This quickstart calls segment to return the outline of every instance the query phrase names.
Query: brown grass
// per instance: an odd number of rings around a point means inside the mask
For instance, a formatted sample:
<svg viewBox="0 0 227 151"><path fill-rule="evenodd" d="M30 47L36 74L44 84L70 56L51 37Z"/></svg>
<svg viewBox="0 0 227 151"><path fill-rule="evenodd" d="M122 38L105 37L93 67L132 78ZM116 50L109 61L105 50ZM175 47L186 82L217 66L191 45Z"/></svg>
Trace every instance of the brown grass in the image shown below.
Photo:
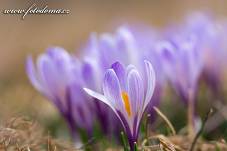
<svg viewBox="0 0 227 151"><path fill-rule="evenodd" d="M2 126L1 125L0 132L0 151L66 151L68 150L73 151L77 149L74 149L72 144L62 141L54 139L48 135L44 135L43 132L42 128L35 122L27 119L23 117L16 117L18 118L13 118L11 119Z"/></svg>
<svg viewBox="0 0 227 151"><path fill-rule="evenodd" d="M44 133L41 126L38 123L23 117L16 117L18 118L13 118L8 121L0 127L0 151L73 151L80 150L74 148L72 142L67 142L60 140L54 139L47 134L46 136ZM158 134L159 135L154 135L142 141L139 145L139 150L148 151L187 151L190 149L192 142L186 135L178 135L180 134L170 136L166 136ZM227 151L227 145L224 140L216 141L206 141L200 138L197 142L195 146L194 151ZM114 149L108 148L107 151L112 151L123 150L121 149ZM96 151L97 149L92 148Z"/></svg>

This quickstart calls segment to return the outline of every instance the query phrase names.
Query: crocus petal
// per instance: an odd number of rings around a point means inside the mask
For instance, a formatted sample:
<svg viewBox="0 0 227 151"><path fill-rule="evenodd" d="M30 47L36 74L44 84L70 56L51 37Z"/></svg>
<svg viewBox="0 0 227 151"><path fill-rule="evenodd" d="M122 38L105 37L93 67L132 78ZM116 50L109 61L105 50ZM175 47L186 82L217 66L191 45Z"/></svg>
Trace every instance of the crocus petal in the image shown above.
<svg viewBox="0 0 227 151"><path fill-rule="evenodd" d="M60 76L59 75L55 69L53 62L51 62L51 61L47 55L42 55L38 58L37 62L37 66L39 71L40 77L40 78L45 86L49 91L50 92L49 94L52 98L59 97L63 98L64 97L62 93L64 93L64 92L60 90L60 84L58 83L60 80L58 76Z"/></svg>
<svg viewBox="0 0 227 151"><path fill-rule="evenodd" d="M145 101L143 106L143 110L145 110L145 109L149 103L153 94L155 86L155 73L152 66L150 62L145 60L145 62L144 60L145 65L146 80L145 80L147 83L147 92L145 96Z"/></svg>
<svg viewBox="0 0 227 151"><path fill-rule="evenodd" d="M58 47L51 47L47 49L47 53L50 58L56 61L60 60L64 60L65 62L70 59L70 55L66 52L64 48Z"/></svg>
<svg viewBox="0 0 227 151"><path fill-rule="evenodd" d="M125 68L121 63L117 62L113 63L115 64L112 64L111 68L112 66L112 68L115 72L119 80L120 84L122 90L126 91L126 86L125 85L126 79L125 81L126 77Z"/></svg>
<svg viewBox="0 0 227 151"><path fill-rule="evenodd" d="M94 69L90 63L84 63L82 67L82 75L84 79L85 80L87 85L86 86L92 89L95 89L96 88L96 84L95 81L96 83Z"/></svg>
<svg viewBox="0 0 227 151"><path fill-rule="evenodd" d="M87 88L84 88L84 91L89 95L97 99L102 102L108 106L109 106L119 119L122 123L123 123L122 119L119 114L119 111L114 108L114 107L110 102L105 96L101 94L91 90Z"/></svg>
<svg viewBox="0 0 227 151"><path fill-rule="evenodd" d="M123 63L132 62L133 62L137 60L138 56L137 57L137 52L135 50L135 40L132 34L127 28L123 27L122 27L120 28L119 28L116 35L116 39L118 54L120 54L119 57L121 61L126 61Z"/></svg>
<svg viewBox="0 0 227 151"><path fill-rule="evenodd" d="M117 57L117 54L115 50L116 50L115 47L115 42L112 36L108 34L103 34L100 38L98 52L100 54L101 58L100 62L101 60L104 66L105 64L107 69L111 64L110 65L110 61L111 63L115 60L112 59Z"/></svg>
<svg viewBox="0 0 227 151"><path fill-rule="evenodd" d="M126 70L127 74L126 72L127 75L126 75L128 78L128 74L132 71L130 70L137 70L135 66L131 64L127 66Z"/></svg>
<svg viewBox="0 0 227 151"><path fill-rule="evenodd" d="M101 101L107 105L115 112L116 112L116 109L114 107L107 98L103 95L92 90L87 88L83 88L86 93L95 98Z"/></svg>
<svg viewBox="0 0 227 151"><path fill-rule="evenodd" d="M116 74L113 69L108 69L106 73L105 74L103 84L103 90L104 94L111 103L115 108L122 111L123 107L123 103L121 97L121 90L119 81Z"/></svg>
<svg viewBox="0 0 227 151"><path fill-rule="evenodd" d="M123 49L121 50L126 50L130 48L130 46L131 46L133 45L135 41L133 36L130 31L126 28L124 27L122 27L118 29L117 34L117 40L119 48Z"/></svg>
<svg viewBox="0 0 227 151"><path fill-rule="evenodd" d="M60 77L58 83L65 83L67 79L68 80L70 81L72 78L70 77L71 73L69 73L70 69L73 65L74 63L79 65L79 63L75 61L77 60L73 58L67 53L67 51L66 50L60 47L51 47L47 49L47 55L52 62L53 62L55 69L56 73L57 71L58 73L57 75L61 74L61 79Z"/></svg>
<svg viewBox="0 0 227 151"><path fill-rule="evenodd" d="M108 53L106 57L108 57L110 53L109 52L109 51L113 52L115 47L115 43L113 37L109 34L103 34L102 36L101 34L100 40L100 44L99 46L102 51L106 53Z"/></svg>
<svg viewBox="0 0 227 151"><path fill-rule="evenodd" d="M27 59L26 64L26 68L27 74L29 78L29 79L35 88L42 93L46 92L44 91L42 85L38 79L36 71L34 65L33 61L31 56L30 55Z"/></svg>
<svg viewBox="0 0 227 151"><path fill-rule="evenodd" d="M163 58L164 62L165 60L170 62L174 61L174 54L175 54L174 52L175 50L173 45L169 42L160 42L156 47L157 51L159 51L159 52Z"/></svg>
<svg viewBox="0 0 227 151"><path fill-rule="evenodd" d="M99 100L109 106L116 115L121 122L124 128L127 129L129 130L127 131L130 131L129 127L124 127L127 125L128 121L128 120L124 118L126 117L121 115L125 114L115 108L105 96L99 93L93 91L87 88L84 88L85 92L91 96Z"/></svg>
<svg viewBox="0 0 227 151"><path fill-rule="evenodd" d="M71 109L72 115L74 116L75 122L76 120L79 125L80 123L80 127L86 127L86 129L91 130L92 128L93 119L91 111L91 104L89 104L94 102L88 102L91 100L89 100L87 95L84 91L82 87L75 82L76 83L72 83L69 87L69 91L71 99L71 106L68 106L68 108L72 107L72 111Z"/></svg>
<svg viewBox="0 0 227 151"><path fill-rule="evenodd" d="M138 70L131 70L128 74L127 80L128 94L129 92L130 101L132 109L132 111L134 115L135 117L140 111L141 113L143 108L142 108L144 97L144 89L143 82L141 77L137 71Z"/></svg>

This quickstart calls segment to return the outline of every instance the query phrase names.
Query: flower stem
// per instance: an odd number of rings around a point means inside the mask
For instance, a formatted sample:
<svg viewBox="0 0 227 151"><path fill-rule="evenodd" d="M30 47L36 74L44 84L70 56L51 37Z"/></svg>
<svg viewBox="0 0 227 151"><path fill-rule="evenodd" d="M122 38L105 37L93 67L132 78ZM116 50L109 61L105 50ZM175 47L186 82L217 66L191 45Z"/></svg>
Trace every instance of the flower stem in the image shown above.
<svg viewBox="0 0 227 151"><path fill-rule="evenodd" d="M121 136L123 145L124 147L124 151L129 151L128 148L126 137L125 138L124 132L121 132Z"/></svg>
<svg viewBox="0 0 227 151"><path fill-rule="evenodd" d="M130 151L136 151L135 148L136 150L135 142L134 141L130 141L130 143L129 141Z"/></svg>
<svg viewBox="0 0 227 151"><path fill-rule="evenodd" d="M187 112L188 116L188 135L190 139L193 139L195 135L195 131L194 118L194 114L195 110L194 105L194 98L193 94L191 90L189 90L188 97L188 114Z"/></svg>
<svg viewBox="0 0 227 151"><path fill-rule="evenodd" d="M138 151L138 147L136 142L134 142L134 151Z"/></svg>
<svg viewBox="0 0 227 151"><path fill-rule="evenodd" d="M149 133L149 120L151 116L149 113L146 117L145 126L145 138L148 139Z"/></svg>
<svg viewBox="0 0 227 151"><path fill-rule="evenodd" d="M130 146L130 151L136 151L137 148L137 144L136 143L138 142L136 141L135 137L132 137L128 139L129 145ZM135 146L136 145L136 146Z"/></svg>

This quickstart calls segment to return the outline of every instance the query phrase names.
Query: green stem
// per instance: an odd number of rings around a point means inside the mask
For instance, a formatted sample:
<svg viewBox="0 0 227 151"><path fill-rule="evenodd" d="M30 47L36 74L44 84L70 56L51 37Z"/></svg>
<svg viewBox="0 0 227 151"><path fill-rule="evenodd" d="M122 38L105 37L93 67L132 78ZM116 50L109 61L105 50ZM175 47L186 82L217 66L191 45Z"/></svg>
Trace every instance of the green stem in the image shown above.
<svg viewBox="0 0 227 151"><path fill-rule="evenodd" d="M138 151L138 147L136 142L134 142L134 151Z"/></svg>
<svg viewBox="0 0 227 151"><path fill-rule="evenodd" d="M129 151L126 138L123 131L122 133L121 131L121 136L124 149L124 151Z"/></svg>

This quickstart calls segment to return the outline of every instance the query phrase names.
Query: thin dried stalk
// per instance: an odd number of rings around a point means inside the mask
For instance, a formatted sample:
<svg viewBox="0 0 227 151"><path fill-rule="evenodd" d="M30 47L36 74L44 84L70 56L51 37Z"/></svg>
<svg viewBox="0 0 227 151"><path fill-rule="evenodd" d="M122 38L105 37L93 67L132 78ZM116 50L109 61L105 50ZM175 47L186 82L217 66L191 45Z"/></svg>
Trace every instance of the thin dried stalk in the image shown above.
<svg viewBox="0 0 227 151"><path fill-rule="evenodd" d="M153 107L155 111L156 111L158 115L162 117L163 121L164 120L171 130L173 135L176 135L176 132L172 124L168 119L157 107Z"/></svg>

